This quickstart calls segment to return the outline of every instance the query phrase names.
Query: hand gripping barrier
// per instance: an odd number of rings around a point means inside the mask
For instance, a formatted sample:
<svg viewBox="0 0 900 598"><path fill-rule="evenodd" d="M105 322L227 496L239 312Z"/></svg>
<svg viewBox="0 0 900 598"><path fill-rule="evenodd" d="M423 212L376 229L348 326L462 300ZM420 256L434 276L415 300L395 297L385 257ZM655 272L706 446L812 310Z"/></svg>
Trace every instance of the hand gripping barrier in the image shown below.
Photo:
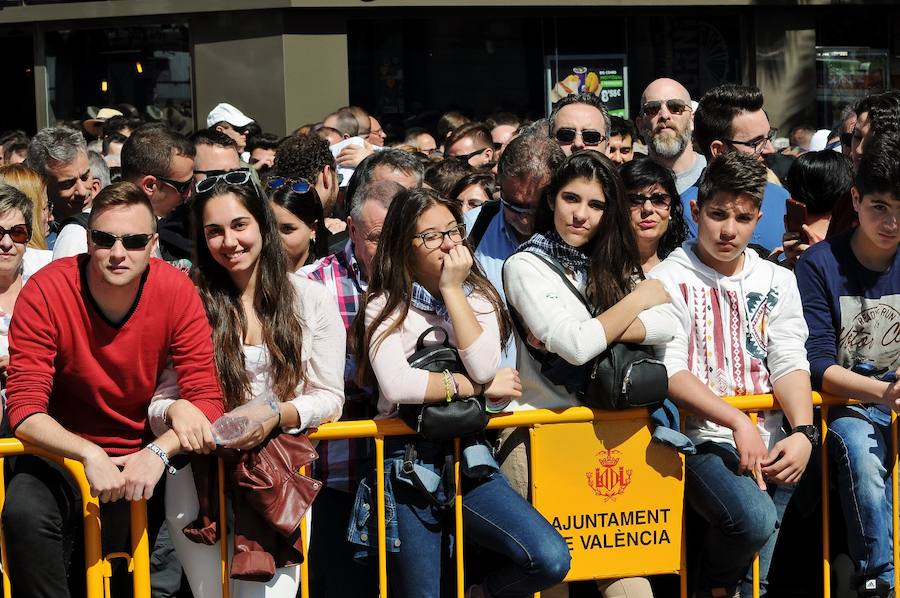
<svg viewBox="0 0 900 598"><path fill-rule="evenodd" d="M0 444L0 458L23 454L40 455L61 464L71 473L82 493L85 539L87 597L94 598L109 596L110 558L127 558L133 577L135 598L150 598L150 588L146 509L145 501L131 503L132 555L121 553L102 555L100 543L99 501L91 496L81 463L55 456L12 439L1 439ZM488 429L495 429L603 421L627 420L646 417L646 410L640 409L609 412L582 407L575 407L563 410L533 410L492 417ZM381 480L384 475L384 437L408 435L413 433L400 419L384 420L344 421L327 424L309 433L312 440L331 440L357 438L373 438L375 447L376 479ZM819 456L822 466L822 566L823 598L831 598L829 470L826 447L828 412L830 407L854 404L858 402L825 394L813 393L813 404L820 407L820 421L822 433ZM898 501L898 418L893 414L891 420L891 466L893 493L893 556L896 586L900 587L900 540L897 533L900 508ZM458 438L454 443L454 473L456 480L455 522L457 587L458 598L465 596L461 489L460 478L460 446ZM382 486L377 484L378 576L380 597L386 598L390 595L387 583L387 554L385 548L385 500ZM754 421L758 412L778 407L771 394L725 398L731 405L749 414ZM229 598L227 543L221 541L222 597ZM680 596L688 598L684 541L682 544ZM307 560L301 566L301 597L309 598ZM753 563L753 597L759 597L759 565L757 556ZM224 500L224 476L220 459L220 500ZM226 509L221 509L220 525L224 536L226 532ZM0 546L3 550L3 566L6 571L5 538L0 529ZM4 575L3 581L5 596L11 596L8 578ZM306 526L302 526L304 553L309 548L306 539ZM0 484L0 510L4 499L4 484Z"/></svg>
<svg viewBox="0 0 900 598"><path fill-rule="evenodd" d="M0 439L0 512L5 501L5 483L2 464L3 458L27 454L40 456L60 464L73 478L82 496L82 509L84 534L86 598L100 598L110 595L109 582L112 574L110 560L116 558L125 558L132 576L135 598L150 598L150 575L146 501L131 502L131 553L113 553L102 555L100 509L98 498L92 497L82 464L77 461L57 456L14 439ZM2 555L4 596L13 596L7 574L6 537L0 529L0 548Z"/></svg>

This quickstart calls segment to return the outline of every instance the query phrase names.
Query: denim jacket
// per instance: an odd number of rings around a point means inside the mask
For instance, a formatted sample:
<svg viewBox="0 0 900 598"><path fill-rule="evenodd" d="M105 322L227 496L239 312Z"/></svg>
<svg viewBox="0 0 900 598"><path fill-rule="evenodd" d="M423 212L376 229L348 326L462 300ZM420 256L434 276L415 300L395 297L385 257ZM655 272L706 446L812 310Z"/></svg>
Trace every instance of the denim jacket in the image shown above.
<svg viewBox="0 0 900 598"><path fill-rule="evenodd" d="M386 548L388 552L400 552L400 542L393 485L398 483L414 486L404 468L404 456L407 443L414 442L417 454L412 466L426 488L440 500L446 496L439 470L434 464L441 461L449 445L439 444L409 437L388 440L389 453L385 458L384 479ZM353 557L358 560L377 555L377 504L376 471L374 466L360 483L348 527L347 540L358 547ZM499 472L499 468L487 443L481 437L469 437L462 440L461 473L469 479L483 478Z"/></svg>

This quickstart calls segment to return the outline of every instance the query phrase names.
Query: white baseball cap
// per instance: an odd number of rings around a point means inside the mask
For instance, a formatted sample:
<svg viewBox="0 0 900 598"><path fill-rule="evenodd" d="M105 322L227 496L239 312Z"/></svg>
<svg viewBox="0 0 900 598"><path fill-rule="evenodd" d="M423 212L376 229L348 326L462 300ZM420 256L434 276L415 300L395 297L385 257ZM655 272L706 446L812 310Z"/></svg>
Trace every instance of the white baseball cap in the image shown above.
<svg viewBox="0 0 900 598"><path fill-rule="evenodd" d="M226 103L220 103L210 111L207 117L207 127L211 127L220 122L226 122L233 127L242 128L254 121L239 110L230 104Z"/></svg>

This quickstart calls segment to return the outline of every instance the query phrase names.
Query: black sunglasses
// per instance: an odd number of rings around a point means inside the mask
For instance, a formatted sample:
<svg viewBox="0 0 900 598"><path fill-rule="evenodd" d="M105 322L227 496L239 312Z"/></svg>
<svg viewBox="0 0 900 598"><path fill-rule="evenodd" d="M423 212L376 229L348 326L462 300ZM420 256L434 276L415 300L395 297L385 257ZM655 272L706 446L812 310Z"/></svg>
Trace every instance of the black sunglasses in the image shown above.
<svg viewBox="0 0 900 598"><path fill-rule="evenodd" d="M671 195L664 193L654 193L648 196L646 195L635 193L629 193L627 196L629 203L632 208L638 208L643 206L646 201L650 201L651 205L655 208L663 209L664 208L669 208L671 204Z"/></svg>
<svg viewBox="0 0 900 598"><path fill-rule="evenodd" d="M608 138L597 130L581 130L580 135L585 146L596 146ZM561 144L566 145L574 143L576 137L579 133L575 128L561 128L556 130L555 135L556 140Z"/></svg>
<svg viewBox="0 0 900 598"><path fill-rule="evenodd" d="M492 149L489 147L485 147L468 154L451 156L454 159L459 160L467 163L470 159L482 154L489 149Z"/></svg>
<svg viewBox="0 0 900 598"><path fill-rule="evenodd" d="M106 232L95 229L91 229L90 234L92 242L98 247L105 249L109 249L113 247L118 239L121 243L126 250L141 250L145 248L153 236L153 234L130 234L119 236Z"/></svg>
<svg viewBox="0 0 900 598"><path fill-rule="evenodd" d="M0 240L8 234L13 242L19 244L25 244L31 239L31 231L26 224L19 224L8 229L0 226Z"/></svg>
<svg viewBox="0 0 900 598"><path fill-rule="evenodd" d="M206 193L212 190L218 182L223 181L228 184L237 185L243 185L248 183L251 179L251 173L247 170L234 170L221 174L210 176L196 183L195 188L198 194Z"/></svg>
<svg viewBox="0 0 900 598"><path fill-rule="evenodd" d="M155 178L173 188L182 196L186 196L190 192L193 182L193 176L185 181L178 181L157 175Z"/></svg>
<svg viewBox="0 0 900 598"><path fill-rule="evenodd" d="M642 114L651 118L656 116L661 110L664 103L669 113L676 115L680 115L687 110L691 110L691 105L683 100L677 99L670 99L666 100L654 100L646 102L641 109Z"/></svg>
<svg viewBox="0 0 900 598"><path fill-rule="evenodd" d="M268 180L267 185L268 189L273 190L277 190L287 186L289 187L291 191L301 194L306 194L314 187L311 183L305 179L301 178L294 179L283 177L276 177Z"/></svg>

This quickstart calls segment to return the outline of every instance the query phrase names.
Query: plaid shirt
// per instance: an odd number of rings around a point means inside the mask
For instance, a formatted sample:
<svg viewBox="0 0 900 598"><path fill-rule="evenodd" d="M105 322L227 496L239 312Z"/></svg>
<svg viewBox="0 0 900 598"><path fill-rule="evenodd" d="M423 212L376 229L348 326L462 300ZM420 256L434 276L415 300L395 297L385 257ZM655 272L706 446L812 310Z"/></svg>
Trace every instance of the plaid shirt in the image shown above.
<svg viewBox="0 0 900 598"><path fill-rule="evenodd" d="M362 279L360 269L353 252L352 242L348 241L344 249L301 269L300 275L324 284L337 301L340 314L348 331L359 310L362 297L368 284ZM371 442L367 439L322 441L316 446L320 457L316 463L315 472L325 485L331 488L347 492L355 492L359 479L360 467L370 453ZM374 413L372 391L358 386L355 381L356 368L355 360L349 351L349 336L345 373L345 403L341 420L351 420L370 419Z"/></svg>

